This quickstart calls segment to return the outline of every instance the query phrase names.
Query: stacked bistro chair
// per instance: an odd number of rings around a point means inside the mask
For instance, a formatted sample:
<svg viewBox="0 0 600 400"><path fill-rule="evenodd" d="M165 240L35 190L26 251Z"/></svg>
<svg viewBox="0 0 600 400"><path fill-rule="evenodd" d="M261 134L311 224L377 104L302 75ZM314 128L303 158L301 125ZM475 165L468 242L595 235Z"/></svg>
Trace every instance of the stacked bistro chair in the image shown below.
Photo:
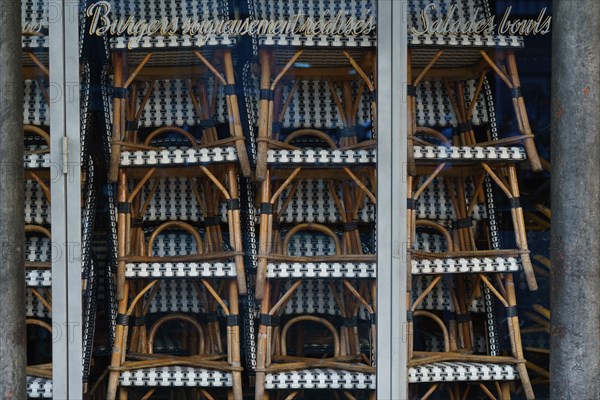
<svg viewBox="0 0 600 400"><path fill-rule="evenodd" d="M410 246L408 250L408 332L409 380L412 396L427 399L437 390L445 392L451 398L464 398L478 390L490 398L510 399L510 381L520 379L527 399L534 398L523 353L513 274L522 271L531 290L538 290L528 249L517 175L517 165L528 159L533 170L541 169L523 102L513 49L523 47L521 38L488 36L419 35L410 29L423 30L420 11L427 8L426 1L410 1L408 102L409 160L407 228ZM520 132L517 136L499 138L499 130L496 125L492 89L486 78L494 71L513 91L513 100ZM454 14L464 18L478 10L481 16L490 13L486 3L477 1L437 2L433 15L438 18L454 9ZM515 244L501 248L496 207L501 202L509 204ZM505 309L496 315L506 318L508 336L505 347L507 355L500 355L500 345L494 329L496 309ZM525 149L503 145L522 144ZM494 59L502 60L506 65L497 64Z"/></svg>
<svg viewBox="0 0 600 400"><path fill-rule="evenodd" d="M430 19L442 18L452 12L452 20L466 21L474 15L489 18L490 8L487 0L442 1L432 4L424 0L411 0L408 5L410 14L408 43L409 49L408 78L407 91L410 111L408 129L409 146L414 150L408 152L409 172L414 175L414 158L443 161L470 158L507 157L505 151L500 146L523 144L532 171L542 171L542 164L537 152L522 93L516 60L515 51L524 47L523 39L517 36L467 35L444 34L432 35L426 33L421 12L426 12ZM482 90L487 84L487 78L494 73L511 90L519 134L494 139L486 132L478 132L475 126L479 123L476 108L477 102L483 94ZM419 88L433 92L444 91L450 100L449 104L427 103L423 113L429 121L436 118L433 112L438 107L445 109L450 106L454 116L451 123L457 128L447 146L435 146L417 135L438 136L431 132L422 132L422 121L413 119L416 109L416 92ZM442 123L449 116L440 111L438 115Z"/></svg>
<svg viewBox="0 0 600 400"><path fill-rule="evenodd" d="M52 277L51 268L54 257L60 257L63 250L52 242L51 227L51 180L61 174L60 167L50 163L50 99L48 93L48 11L46 2L22 1L23 39L24 144L25 196L24 206L26 247L25 251L26 311L28 334L29 359L34 361L27 369L27 393L29 398L52 398ZM81 70L81 127L82 153L81 165L82 195L82 246L83 350L83 381L87 382L91 360L95 314L95 263L91 248L91 238L95 213L95 184L94 165L85 145L90 128L89 83L90 74L87 64L83 63Z"/></svg>
<svg viewBox="0 0 600 400"><path fill-rule="evenodd" d="M375 209L376 205L375 142L375 35L343 39L331 36L258 36L253 44L259 63L245 69L250 76L245 81L254 83L246 104L251 104L251 131L256 131L256 179L260 182L256 204L258 240L255 297L260 301L256 362L255 399L319 397L319 390L334 391L324 396L352 398L375 397L375 377L374 356L376 329ZM356 18L367 18L376 11L369 2L335 2L302 1L292 4L269 1L249 1L250 16L259 19L285 19L299 13L313 18L328 10L333 16L338 11L347 11Z"/></svg>
<svg viewBox="0 0 600 400"><path fill-rule="evenodd" d="M203 398L242 398L242 369L240 360L239 295L246 293L238 185L239 176L251 174L240 118L231 52L236 38L225 36L213 37L203 46L198 36L146 37L134 45L127 36L114 37L109 40L113 69L112 86L112 133L109 180L116 183L117 257L115 298L118 304L107 393L107 399L124 399L140 390L146 399L169 389L173 396L183 389ZM111 18L158 20L166 18L228 19L230 13L227 2L177 1L152 2L112 0Z"/></svg>

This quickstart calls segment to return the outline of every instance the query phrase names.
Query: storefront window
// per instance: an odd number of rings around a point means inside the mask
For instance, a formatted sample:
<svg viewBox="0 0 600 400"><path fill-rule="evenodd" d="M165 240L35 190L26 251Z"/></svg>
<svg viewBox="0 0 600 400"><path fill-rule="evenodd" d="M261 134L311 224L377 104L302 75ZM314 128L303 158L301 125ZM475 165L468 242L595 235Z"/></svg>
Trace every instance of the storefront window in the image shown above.
<svg viewBox="0 0 600 400"><path fill-rule="evenodd" d="M151 399L376 399L398 393L412 399L549 398L550 288L550 36L552 24L550 0L520 2L505 0L376 1L372 0L102 0L22 0L22 48L24 105L27 358L27 391L30 398ZM391 21L381 10L406 17Z"/></svg>

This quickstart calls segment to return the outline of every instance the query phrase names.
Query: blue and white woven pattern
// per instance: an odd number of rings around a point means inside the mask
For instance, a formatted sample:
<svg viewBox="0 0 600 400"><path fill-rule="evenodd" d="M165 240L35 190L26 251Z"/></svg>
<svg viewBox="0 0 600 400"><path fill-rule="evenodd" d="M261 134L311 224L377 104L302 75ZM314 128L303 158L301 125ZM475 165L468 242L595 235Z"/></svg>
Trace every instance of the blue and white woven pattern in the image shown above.
<svg viewBox="0 0 600 400"><path fill-rule="evenodd" d="M27 170L43 169L51 167L50 154L46 153L47 154L25 154L23 162L24 162L24 169Z"/></svg>
<svg viewBox="0 0 600 400"><path fill-rule="evenodd" d="M149 368L121 372L119 379L119 385L124 386L174 387L232 387L232 374L228 372L224 372L199 368L176 366L167 367Z"/></svg>
<svg viewBox="0 0 600 400"><path fill-rule="evenodd" d="M45 306L35 297L30 289L27 289L25 302L26 316L32 318L51 318L51 314ZM51 299L46 298L47 299L51 304ZM45 295L41 291L40 294Z"/></svg>
<svg viewBox="0 0 600 400"><path fill-rule="evenodd" d="M312 256L331 255L335 255L335 244L329 236L316 232L307 232L297 233L290 239L288 247L288 254L295 256Z"/></svg>
<svg viewBox="0 0 600 400"><path fill-rule="evenodd" d="M340 164L369 165L374 165L377 161L376 149L362 150L328 150L324 149L280 150L269 149L267 155L267 163L272 164L299 164L328 166L326 165L339 166Z"/></svg>
<svg viewBox="0 0 600 400"><path fill-rule="evenodd" d="M171 280L162 280L157 283L158 289L154 297L150 302L149 313L157 313L178 312L199 314L206 313L205 304L199 300L198 294L191 281L183 279L175 279ZM207 291L201 283L197 287L203 294ZM144 297L147 301L149 294Z"/></svg>
<svg viewBox="0 0 600 400"><path fill-rule="evenodd" d="M505 162L510 161L517 162L526 160L526 153L524 149L520 147L484 147L454 146L449 147L445 146L421 146L415 145L413 148L415 160L430 161L436 162L447 161L478 162Z"/></svg>
<svg viewBox="0 0 600 400"><path fill-rule="evenodd" d="M186 126L195 126L200 123L200 119L194 107L187 90L186 85L184 80L164 80L162 81L156 81L151 94L140 117L139 124L140 127L152 127L177 126L181 127ZM212 119L216 123L221 123L225 124L229 121L227 112L226 99L222 85L217 85L216 111ZM207 94L209 95L213 94L215 80L211 75L205 82ZM141 105L142 100L147 91L147 86L138 90L138 97L137 108ZM194 95L198 95L197 91Z"/></svg>
<svg viewBox="0 0 600 400"><path fill-rule="evenodd" d="M165 313L173 313L204 314L208 312L204 299L206 298L210 299L211 297L204 285L199 282L195 288L192 281L185 279L170 279L168 280L162 280L157 283L158 288L154 296L151 300L148 310L148 314ZM144 301L147 302L150 296L149 292L144 296ZM217 314L222 316L222 309L218 306ZM228 305L228 300L224 297L223 301Z"/></svg>
<svg viewBox="0 0 600 400"><path fill-rule="evenodd" d="M323 130L332 129L340 129L345 126L330 90L326 81L310 80L300 80L286 109L281 122L283 129L293 129L310 128ZM371 97L368 90L364 90L359 103L355 124L366 131L368 135L372 135L373 116L371 106ZM259 96L260 79L256 73L248 73L246 78L247 84L252 86L248 94L254 98L248 102L252 106L251 115L251 121L257 123ZM287 100L293 87L293 82L288 82L283 85L282 96L283 102ZM355 82L352 89L353 93L352 97L355 102L358 88ZM339 98L343 99L342 89L337 84L336 91Z"/></svg>
<svg viewBox="0 0 600 400"><path fill-rule="evenodd" d="M175 220L193 222L204 221L205 217L198 203L190 185L190 181L186 178L165 178L159 180L157 189L150 201L144 215L144 222L159 221L166 221ZM142 188L141 199L142 203L145 203L156 180L152 179ZM221 222L227 222L227 210L226 203L222 202L219 206L219 214ZM198 185L198 190L203 199L207 196L204 192L202 185Z"/></svg>
<svg viewBox="0 0 600 400"><path fill-rule="evenodd" d="M440 220L450 220L454 221L457 219L450 195L443 178L436 178L429 184L420 196L417 201L416 207L417 219ZM478 203L474 208L471 218L478 220L487 218L486 206ZM465 178L466 201L468 206L473 196L474 190L473 181L469 178ZM423 240L427 238L419 233L417 237L417 241Z"/></svg>
<svg viewBox="0 0 600 400"><path fill-rule="evenodd" d="M50 116L47 104L43 94L38 85L37 81L27 79L23 81L24 98L23 96L23 123L26 124L40 126L49 126L50 122L49 120Z"/></svg>
<svg viewBox="0 0 600 400"><path fill-rule="evenodd" d="M332 369L307 369L287 372L273 373L267 373L265 377L265 389L336 389L359 390L376 390L376 374L371 374Z"/></svg>
<svg viewBox="0 0 600 400"><path fill-rule="evenodd" d="M282 124L283 128L290 128L339 129L344 127L340 113L326 81L300 81L284 114L282 120ZM360 126L368 127L372 124L371 111L371 101L370 94L365 90L360 100L357 116L356 124ZM283 91L282 98L287 100L293 85L290 83L283 86ZM352 100L355 101L358 86L354 84ZM343 98L342 88L336 87L338 97Z"/></svg>
<svg viewBox="0 0 600 400"><path fill-rule="evenodd" d="M27 394L28 398L52 398L53 388L53 384L51 379L41 378L42 377L27 376Z"/></svg>
<svg viewBox="0 0 600 400"><path fill-rule="evenodd" d="M440 311L448 311L455 312L455 308L445 281L444 281L437 284L433 289L418 306L417 309L421 310ZM420 275L413 278L413 289L411 295L411 302L415 302L435 277L431 276ZM469 306L469 311L480 313L485 311L485 307L482 298L475 298ZM467 293L471 293L468 279L466 282L467 289Z"/></svg>
<svg viewBox="0 0 600 400"><path fill-rule="evenodd" d="M444 87L443 81L422 81L416 86L417 92L416 100L417 126L434 127L456 127L458 123L452 104ZM488 107L485 97L482 92L478 97L470 120L474 126L479 126L489 122ZM471 105L471 101L476 91L478 81L464 81L464 98L467 109Z"/></svg>
<svg viewBox="0 0 600 400"><path fill-rule="evenodd" d="M305 262L303 263L269 263L267 266L267 278L346 278L350 279L357 278L376 278L376 263L341 262L329 263L315 263Z"/></svg>
<svg viewBox="0 0 600 400"><path fill-rule="evenodd" d="M52 282L51 281L52 274L50 269L46 269L42 270L29 270L25 271L25 281L27 287L50 287Z"/></svg>
<svg viewBox="0 0 600 400"><path fill-rule="evenodd" d="M50 206L41 189L37 182L33 180L25 180L25 199L24 203L25 221L26 224L32 224L43 225L51 223Z"/></svg>
<svg viewBox="0 0 600 400"><path fill-rule="evenodd" d="M522 267L521 258L509 257L481 258L458 258L436 259L411 259L411 271L413 275L424 274L468 273L516 272Z"/></svg>
<svg viewBox="0 0 600 400"><path fill-rule="evenodd" d="M33 29L37 27L41 27L40 35L22 35L22 47L24 48L33 49L48 48L48 37L45 33L49 29L48 18L48 13L49 13L47 0L21 0L21 12L22 26L24 29L27 25L29 29Z"/></svg>
<svg viewBox="0 0 600 400"><path fill-rule="evenodd" d="M326 279L309 279L303 281L293 294L282 310L282 313L288 315L319 314L335 316L341 316L339 309L334 296L329 287L329 282L333 283L337 293L343 293L343 284L339 280L333 281ZM364 308L364 306L360 305L358 315L362 320L369 320L369 315ZM292 286L293 282L287 281L282 286L282 294Z"/></svg>
<svg viewBox="0 0 600 400"><path fill-rule="evenodd" d="M236 276L235 263L231 262L150 262L147 263L141 262L139 263L127 263L125 273L126 278L226 278L232 278Z"/></svg>
<svg viewBox="0 0 600 400"><path fill-rule="evenodd" d="M410 367L408 373L409 379L409 383L432 382L464 382L518 380L518 373L515 365L503 364L489 364L475 363L453 362L443 362L439 363L427 364L415 367Z"/></svg>
<svg viewBox="0 0 600 400"><path fill-rule="evenodd" d="M52 259L51 250L52 252L52 244L50 239L46 237L34 236L29 236L26 238L25 249L25 262L50 262Z"/></svg>
<svg viewBox="0 0 600 400"><path fill-rule="evenodd" d="M339 212L326 181L314 179L307 179L301 181L287 207L279 212L278 216L279 222L290 223L316 222L319 223L337 223L342 221ZM358 210L358 221L366 223L375 221L376 215L376 210L375 206L365 194L363 201L364 206ZM279 203L282 204L290 196L291 186L285 189L281 195ZM339 189L337 194L339 199L344 199Z"/></svg>
<svg viewBox="0 0 600 400"><path fill-rule="evenodd" d="M235 147L232 146L228 147L197 148L181 149L173 149L138 151L123 151L121 154L121 160L120 165L123 167L165 166L176 166L205 165L211 163L229 163L236 162L238 159Z"/></svg>

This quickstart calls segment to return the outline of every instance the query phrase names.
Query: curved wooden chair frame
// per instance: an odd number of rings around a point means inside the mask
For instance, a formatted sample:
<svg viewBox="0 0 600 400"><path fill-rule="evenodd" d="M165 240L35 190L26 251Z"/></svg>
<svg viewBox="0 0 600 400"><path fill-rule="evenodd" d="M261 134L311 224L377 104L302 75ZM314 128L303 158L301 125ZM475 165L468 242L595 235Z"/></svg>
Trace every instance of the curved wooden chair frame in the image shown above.
<svg viewBox="0 0 600 400"><path fill-rule="evenodd" d="M31 134L42 138L48 147L47 149L43 149L30 152L28 154L46 154L50 152L50 135L43 129L37 126L28 124L23 126L24 134Z"/></svg>

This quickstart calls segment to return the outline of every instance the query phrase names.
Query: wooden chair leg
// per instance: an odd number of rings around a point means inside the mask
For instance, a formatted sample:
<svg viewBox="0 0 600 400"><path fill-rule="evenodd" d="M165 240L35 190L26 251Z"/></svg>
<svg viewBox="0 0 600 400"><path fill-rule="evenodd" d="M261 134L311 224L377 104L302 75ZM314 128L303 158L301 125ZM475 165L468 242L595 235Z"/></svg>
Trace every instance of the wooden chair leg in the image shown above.
<svg viewBox="0 0 600 400"><path fill-rule="evenodd" d="M231 357L231 363L233 367L241 367L240 340L240 328L238 324L237 326L227 326L230 346L228 352ZM235 315L239 317L239 310L237 284L236 281L231 280L229 284L229 307L230 315ZM235 371L232 373L233 377L233 398L236 400L243 400L242 379L241 371Z"/></svg>
<svg viewBox="0 0 600 400"><path fill-rule="evenodd" d="M111 367L118 367L121 365L122 351L124 344L124 332L125 326L117 324L116 327L114 342L114 346L112 350L111 361ZM107 393L107 400L115 400L118 386L119 371L111 370L109 374ZM124 298L118 302L118 314L125 314L127 311L127 300L129 284L126 281L124 288Z"/></svg>
<svg viewBox="0 0 600 400"><path fill-rule="evenodd" d="M268 343L269 339L269 329L267 325L259 324L257 339L257 369L255 381L255 399L264 399L268 398L265 389L265 374L264 370L267 366L267 353L269 348ZM265 282L264 293L262 298L260 310L261 314L268 314L270 309L270 286L269 282Z"/></svg>
<svg viewBox="0 0 600 400"><path fill-rule="evenodd" d="M243 139L244 135L241 120L238 101L236 94L228 95L230 102L230 116L233 120L234 133L232 132L236 138ZM242 172L245 177L252 177L252 171L246 150L246 146L244 140L237 140L235 143L236 149ZM225 76L228 85L235 85L235 76L233 63L230 49L224 49L223 53Z"/></svg>
<svg viewBox="0 0 600 400"><path fill-rule="evenodd" d="M269 253L270 245L270 238L269 236L270 226L272 222L272 215L261 213L260 218L259 244L258 255L258 261L256 281L255 296L257 300L263 299L265 290L266 282L267 257ZM270 188L271 184L269 170L266 173L266 178L262 183L260 199L262 204L270 203Z"/></svg>
<svg viewBox="0 0 600 400"><path fill-rule="evenodd" d="M119 400L127 400L128 398L128 388L122 387L120 388L119 389Z"/></svg>
<svg viewBox="0 0 600 400"><path fill-rule="evenodd" d="M534 291L538 289L537 283L528 251L525 222L522 208L519 202L514 201L514 206L511 211L513 215L513 223L515 231L515 238L519 249L525 251L521 256L524 271L528 285L530 290ZM512 165L508 167L508 175L510 187L513 197L517 199L520 198L520 192L517 179L516 167Z"/></svg>
<svg viewBox="0 0 600 400"><path fill-rule="evenodd" d="M516 97L513 101L516 115L520 123L524 135L530 136L524 140L524 145L531 167L534 172L539 172L542 170L542 166L535 144L527 113L523 95ZM507 53L507 68L514 87L519 88L521 86L517 68L516 59L513 51Z"/></svg>
<svg viewBox="0 0 600 400"><path fill-rule="evenodd" d="M513 345L513 356L519 360L524 360L520 330L519 319L516 313L511 313L507 319L509 331ZM516 364L522 386L528 400L535 399L535 397L525 362L523 361ZM514 283L512 274L506 274L505 280L506 300L510 310L516 310L516 297Z"/></svg>
<svg viewBox="0 0 600 400"><path fill-rule="evenodd" d="M241 227L240 208L232 210L230 211L233 221L229 221L233 235L232 239L233 243L232 244L235 251L241 254L235 256L236 271L238 277L237 282L239 294L243 295L247 294L246 281L245 277L243 255L241 255L243 248ZM228 174L228 183L231 199L239 199L239 197L235 167L233 165L229 167Z"/></svg>
<svg viewBox="0 0 600 400"><path fill-rule="evenodd" d="M113 123L111 161L109 173L109 182L116 182L118 178L118 173L121 151L121 145L116 143L122 139L124 126L123 125L125 117L124 110L125 100L116 96L113 98ZM126 63L125 56L123 53L115 53L114 58L114 86L118 88L122 86L124 82L123 68Z"/></svg>
<svg viewBox="0 0 600 400"><path fill-rule="evenodd" d="M272 121L269 115L269 101L267 97L259 100L258 133L258 137L263 140L258 142L256 173L256 178L260 183L268 179L267 172L267 159L268 143L264 139L268 139L268 126ZM260 55L261 80L260 87L261 90L270 90L271 82L271 54L269 50L261 50Z"/></svg>
<svg viewBox="0 0 600 400"><path fill-rule="evenodd" d="M502 382L501 385L501 391L502 395L501 400L509 400L511 399L510 384L509 382Z"/></svg>

